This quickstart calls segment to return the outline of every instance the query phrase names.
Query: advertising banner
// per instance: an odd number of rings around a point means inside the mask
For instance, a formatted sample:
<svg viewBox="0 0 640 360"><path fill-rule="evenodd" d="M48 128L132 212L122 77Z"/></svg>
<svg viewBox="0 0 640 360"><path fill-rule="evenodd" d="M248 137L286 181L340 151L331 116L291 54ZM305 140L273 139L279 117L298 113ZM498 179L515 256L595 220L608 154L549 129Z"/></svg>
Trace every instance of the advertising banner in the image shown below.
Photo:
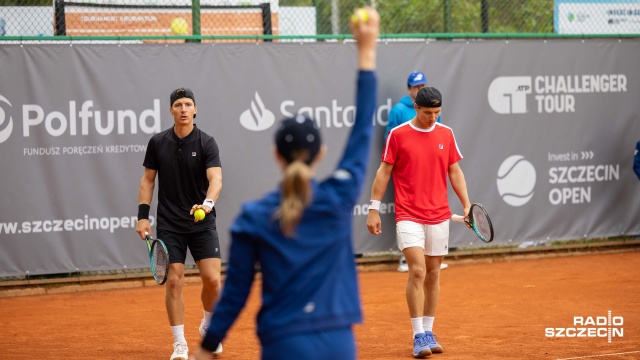
<svg viewBox="0 0 640 360"><path fill-rule="evenodd" d="M0 53L0 276L149 267L146 246L134 232L143 159L150 136L174 125L169 112L169 93L178 86L193 89L198 107L197 126L214 137L220 147L223 172L223 190L216 205L223 261L227 260L229 241L228 229L243 202L257 198L278 185L281 175L271 152L276 123L284 117L303 112L317 120L329 150L316 175L322 179L333 172L353 122L356 54L353 43L308 43L228 44L116 45L2 45ZM360 254L396 250L392 184L382 200L383 234L374 238L366 229L367 206L373 179L379 165L387 117L391 106L406 94L406 77L413 70L425 71L429 84L443 92L442 122L452 128L463 157L461 161L471 201L481 203L489 210L496 233L495 244L617 236L640 232L640 183L632 172L633 152L640 137L640 74L637 70L640 41L611 39L380 43L378 54L379 99L372 124L375 128L367 181L353 215L355 251ZM461 224L451 223L450 247L477 246L480 240ZM463 209L453 191L448 191L451 210L459 214Z"/></svg>

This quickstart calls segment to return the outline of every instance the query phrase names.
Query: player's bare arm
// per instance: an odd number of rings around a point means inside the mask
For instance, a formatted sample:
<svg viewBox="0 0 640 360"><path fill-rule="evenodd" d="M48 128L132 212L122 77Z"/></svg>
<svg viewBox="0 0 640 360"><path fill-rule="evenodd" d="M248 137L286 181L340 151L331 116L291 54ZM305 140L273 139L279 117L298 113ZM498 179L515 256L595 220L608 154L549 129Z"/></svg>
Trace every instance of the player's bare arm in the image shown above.
<svg viewBox="0 0 640 360"><path fill-rule="evenodd" d="M373 183L370 200L381 201L387 187L393 169L393 165L382 161L380 166L376 173L376 176ZM367 227L370 233L374 235L378 235L382 232L381 225L381 220L379 215L379 211L370 208L367 219Z"/></svg>
<svg viewBox="0 0 640 360"><path fill-rule="evenodd" d="M156 177L157 171L149 168L145 168L143 175L141 179L140 184L138 200L138 204L146 204L150 205L152 200ZM139 235L142 240L145 240L145 233L152 235L151 227L150 223L148 219L141 219L137 221L136 227L136 231Z"/></svg>
<svg viewBox="0 0 640 360"><path fill-rule="evenodd" d="M468 220L469 211L471 206L468 195L466 181L462 170L458 163L450 164L448 171L450 182L452 186L454 191L459 199L463 207L465 219Z"/></svg>
<svg viewBox="0 0 640 360"><path fill-rule="evenodd" d="M207 169L206 173L209 184L207 192L206 199L210 199L216 204L222 188L222 172L221 167L212 167ZM204 204L194 204L190 210L190 214L192 214L198 209L203 209L207 214L211 212L213 208Z"/></svg>

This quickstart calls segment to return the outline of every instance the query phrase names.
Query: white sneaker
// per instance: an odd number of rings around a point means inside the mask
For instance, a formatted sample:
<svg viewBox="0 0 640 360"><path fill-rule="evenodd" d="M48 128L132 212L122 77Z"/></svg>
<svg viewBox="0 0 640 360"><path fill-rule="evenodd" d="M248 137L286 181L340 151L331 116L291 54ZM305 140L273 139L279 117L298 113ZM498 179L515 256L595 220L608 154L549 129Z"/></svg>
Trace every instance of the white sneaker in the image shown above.
<svg viewBox="0 0 640 360"><path fill-rule="evenodd" d="M181 343L174 343L173 345L174 351L170 358L170 360L188 360L188 348L187 344Z"/></svg>
<svg viewBox="0 0 640 360"><path fill-rule="evenodd" d="M207 330L204 326L204 318L201 322L199 329L199 331L203 339L206 334L206 330ZM216 350L213 352L214 358L217 358L222 352L223 351L222 344L220 343Z"/></svg>
<svg viewBox="0 0 640 360"><path fill-rule="evenodd" d="M445 263L441 263L440 268L441 270L445 269L449 267L449 265Z"/></svg>
<svg viewBox="0 0 640 360"><path fill-rule="evenodd" d="M397 271L402 272L408 272L409 268L406 259L404 255L401 255L399 261L399 265Z"/></svg>

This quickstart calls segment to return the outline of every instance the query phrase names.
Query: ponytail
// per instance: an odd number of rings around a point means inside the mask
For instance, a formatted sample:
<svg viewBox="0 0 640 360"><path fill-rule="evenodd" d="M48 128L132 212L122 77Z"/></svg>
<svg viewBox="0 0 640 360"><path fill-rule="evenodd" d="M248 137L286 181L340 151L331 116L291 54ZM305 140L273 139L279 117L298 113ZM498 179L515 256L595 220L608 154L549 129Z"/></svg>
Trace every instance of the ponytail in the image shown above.
<svg viewBox="0 0 640 360"><path fill-rule="evenodd" d="M285 236L290 237L294 235L295 230L301 219L304 209L310 204L312 197L312 190L310 181L312 176L312 172L310 167L305 162L298 158L289 164L285 169L282 183L281 194L281 204L276 213L276 218L278 218L281 229Z"/></svg>

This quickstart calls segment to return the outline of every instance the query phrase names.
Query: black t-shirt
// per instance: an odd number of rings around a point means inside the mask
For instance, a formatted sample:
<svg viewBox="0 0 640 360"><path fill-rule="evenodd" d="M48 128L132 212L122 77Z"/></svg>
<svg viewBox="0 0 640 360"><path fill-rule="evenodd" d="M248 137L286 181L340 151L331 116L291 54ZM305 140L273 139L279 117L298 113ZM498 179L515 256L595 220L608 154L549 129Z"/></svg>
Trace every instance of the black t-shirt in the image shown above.
<svg viewBox="0 0 640 360"><path fill-rule="evenodd" d="M206 173L208 168L221 166L218 146L213 137L198 129L194 123L194 130L181 140L175 135L173 127L155 135L149 141L143 165L147 168L157 170L158 184L158 194L157 229L178 232L192 233L200 231L206 228L215 228L215 209L201 221L195 223L193 216L189 214L193 204L202 204L206 196L209 185Z"/></svg>

